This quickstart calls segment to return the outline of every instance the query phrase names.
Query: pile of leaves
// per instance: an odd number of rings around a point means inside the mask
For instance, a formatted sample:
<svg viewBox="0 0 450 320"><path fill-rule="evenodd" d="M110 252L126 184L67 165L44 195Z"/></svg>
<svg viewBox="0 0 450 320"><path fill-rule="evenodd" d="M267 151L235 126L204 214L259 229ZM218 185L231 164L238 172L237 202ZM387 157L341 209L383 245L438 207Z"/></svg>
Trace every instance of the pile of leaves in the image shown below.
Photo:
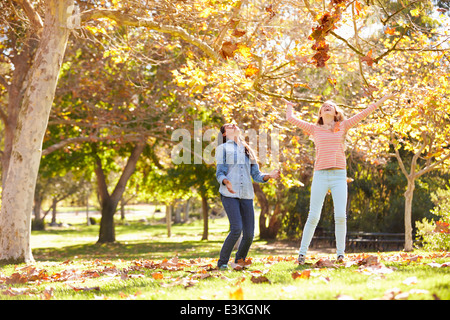
<svg viewBox="0 0 450 320"><path fill-rule="evenodd" d="M326 283L330 282L329 269L353 268L355 272L367 275L381 277L396 271L395 267L387 267L385 263L393 262L402 264L421 263L424 256L404 253L400 253L392 255L384 255L356 254L347 256L345 263L339 263L326 257L318 257L312 256L313 260L308 260L305 266L296 266L297 262L295 257L279 257L270 256L262 258L241 260L237 263L231 262L228 271L221 271L216 266L218 260L203 258L184 260L177 257L157 261L144 259L129 261L119 261L114 263L110 261L97 259L89 261L76 262L69 260L59 263L53 263L53 267L62 268L59 272L49 272L45 269L39 269L34 265L16 266L13 273L8 276L0 273L0 294L8 296L27 296L46 300L54 298L54 289L51 283L63 283L71 290L78 292L90 291L101 292L101 286L83 286L87 280L100 278L102 284L111 281L124 281L137 278L146 278L158 284L161 288L182 287L187 288L195 286L206 279L217 278L226 281L233 289L229 293L229 299L244 299L244 292L240 284L247 280L256 285L273 283L270 272L272 267L279 263L291 263L294 270L291 275L294 281L315 278ZM419 293L416 289L406 293L394 288L386 293L383 299L407 299L410 293ZM427 260L433 259L450 258L450 253L444 252L426 256ZM424 264L432 268L441 268L450 267L450 262L440 263L433 262ZM141 293L137 292L133 295L120 294L120 298L134 299ZM404 284L417 284L417 278L412 277L404 280ZM337 299L350 299L353 297L338 294ZM287 292L296 286L287 286L282 289ZM230 278L235 272L239 272L241 276ZM109 299L101 295L96 297L102 299ZM258 268L254 267L257 262ZM121 267L116 266L121 263Z"/></svg>

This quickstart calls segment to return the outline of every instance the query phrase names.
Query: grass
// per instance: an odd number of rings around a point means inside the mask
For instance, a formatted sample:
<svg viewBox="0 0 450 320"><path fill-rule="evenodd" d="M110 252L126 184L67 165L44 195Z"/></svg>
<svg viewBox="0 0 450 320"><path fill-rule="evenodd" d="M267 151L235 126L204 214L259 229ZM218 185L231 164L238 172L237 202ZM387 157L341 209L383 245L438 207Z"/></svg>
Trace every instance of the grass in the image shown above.
<svg viewBox="0 0 450 320"><path fill-rule="evenodd" d="M173 300L225 300L230 299L273 300L312 299L331 300L343 298L361 299L365 300L386 298L409 299L450 299L450 266L435 267L450 260L449 253L430 253L418 251L409 254L398 252L372 253L387 269L378 269L371 265L360 265L369 254L347 254L347 260L356 264L325 267L314 265L320 259L327 261L333 260L335 255L311 252L304 266L295 265L296 247L281 243L269 243L256 239L250 251L252 263L247 269L220 271L214 269L221 246L228 230L228 219L218 219L210 221L209 241L201 241L202 221L172 226L172 236L168 239L165 225L158 222L160 216L152 216L148 222L140 222L144 214L136 213L127 217L127 224L118 222L116 226L117 243L97 245L98 225L86 226L82 217L73 217L66 221L72 225L64 227L49 228L45 231L32 231L32 248L36 263L31 266L21 265L0 266L0 300L35 299L69 300L104 299ZM306 275L296 279L292 278L294 273Z"/></svg>

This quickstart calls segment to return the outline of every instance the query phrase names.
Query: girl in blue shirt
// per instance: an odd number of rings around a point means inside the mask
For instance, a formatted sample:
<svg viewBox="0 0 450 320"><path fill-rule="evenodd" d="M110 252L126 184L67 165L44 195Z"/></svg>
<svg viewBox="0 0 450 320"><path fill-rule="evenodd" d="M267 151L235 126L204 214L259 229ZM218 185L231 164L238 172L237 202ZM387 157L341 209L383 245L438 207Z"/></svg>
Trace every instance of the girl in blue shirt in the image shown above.
<svg viewBox="0 0 450 320"><path fill-rule="evenodd" d="M230 224L230 231L222 247L218 264L219 269L226 269L233 248L242 233L242 239L235 257L235 263L242 259L244 262L253 240L254 234L254 211L253 204L254 194L252 182L264 183L271 178L278 179L280 175L279 170L274 170L270 173L261 173L258 166L255 153L241 137L239 127L234 124L226 124L221 127L220 131L222 135L222 142L216 149L216 176L220 186L219 190L223 206L227 214Z"/></svg>

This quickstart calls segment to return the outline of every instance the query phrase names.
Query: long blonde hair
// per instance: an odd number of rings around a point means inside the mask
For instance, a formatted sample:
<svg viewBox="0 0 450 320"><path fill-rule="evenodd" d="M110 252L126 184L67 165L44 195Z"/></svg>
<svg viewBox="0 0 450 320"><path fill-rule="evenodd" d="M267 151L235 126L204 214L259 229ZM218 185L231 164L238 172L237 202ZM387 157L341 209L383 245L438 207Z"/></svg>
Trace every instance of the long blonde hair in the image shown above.
<svg viewBox="0 0 450 320"><path fill-rule="evenodd" d="M334 122L339 122L339 123L345 120L345 117L343 111L331 100L326 100L320 108L318 114L318 118L316 122L316 124L321 125L323 125L323 119L320 113L322 109L325 104L329 104L333 106L335 109L335 113Z"/></svg>

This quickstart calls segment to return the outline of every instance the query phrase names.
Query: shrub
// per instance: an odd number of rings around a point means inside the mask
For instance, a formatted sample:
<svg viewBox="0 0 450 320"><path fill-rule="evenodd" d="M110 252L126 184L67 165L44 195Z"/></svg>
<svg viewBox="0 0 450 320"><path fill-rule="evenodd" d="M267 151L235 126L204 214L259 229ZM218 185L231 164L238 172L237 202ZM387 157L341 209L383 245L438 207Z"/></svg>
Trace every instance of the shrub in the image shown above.
<svg viewBox="0 0 450 320"><path fill-rule="evenodd" d="M435 206L431 213L438 217L438 221L430 220L424 218L422 222L418 221L416 223L418 240L420 240L422 245L425 250L450 250L450 186L445 189L439 189L431 195L432 200Z"/></svg>

